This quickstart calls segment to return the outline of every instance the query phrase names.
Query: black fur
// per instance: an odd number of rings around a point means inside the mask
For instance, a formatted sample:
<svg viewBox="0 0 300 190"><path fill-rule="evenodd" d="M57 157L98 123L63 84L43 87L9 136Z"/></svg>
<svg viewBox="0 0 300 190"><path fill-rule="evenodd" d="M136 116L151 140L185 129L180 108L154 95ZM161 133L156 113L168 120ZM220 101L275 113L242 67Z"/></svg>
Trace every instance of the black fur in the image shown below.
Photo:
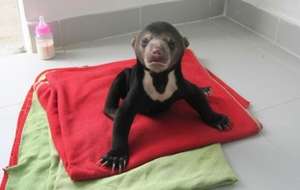
<svg viewBox="0 0 300 190"><path fill-rule="evenodd" d="M102 157L101 162L104 166L112 167L112 170L117 170L121 171L125 169L129 156L128 138L131 125L134 119L135 115L139 113L149 115L159 114L160 112L165 111L176 101L183 98L189 105L197 111L202 121L219 130L228 129L229 121L227 117L213 111L208 103L206 95L211 90L208 88L201 89L183 78L181 70L181 61L185 48L188 44L188 41L180 35L176 29L170 24L162 22L156 22L146 27L142 32L140 38L146 32L159 36L163 34L171 36L176 40L176 52L174 53L172 66L165 71L157 73L153 72L146 67L144 62L141 57L143 51L137 49L140 42L134 42L133 41L137 56L137 63L131 68L127 68L118 75L112 84L111 88L108 95L104 110L105 114L114 120L112 146L111 150L106 155ZM150 71L155 89L160 93L164 92L168 81L168 75L171 71L175 71L177 89L169 98L161 102L152 100L145 91L143 85L143 79L146 71ZM120 106L120 100L124 100ZM152 135L156 134L148 134Z"/></svg>

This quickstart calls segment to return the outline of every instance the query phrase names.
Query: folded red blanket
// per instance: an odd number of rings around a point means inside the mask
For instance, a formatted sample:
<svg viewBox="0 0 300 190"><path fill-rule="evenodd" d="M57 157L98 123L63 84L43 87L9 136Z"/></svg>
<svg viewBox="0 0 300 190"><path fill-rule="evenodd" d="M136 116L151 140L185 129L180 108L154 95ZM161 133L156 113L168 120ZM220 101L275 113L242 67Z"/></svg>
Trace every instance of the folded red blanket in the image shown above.
<svg viewBox="0 0 300 190"><path fill-rule="evenodd" d="M97 162L111 147L112 121L103 114L104 103L110 86L113 80L118 73L126 67L130 67L135 63L134 59L93 67L64 69L53 70L46 72L46 79L38 85L38 96L41 103L47 113L53 140L67 172L73 180L82 180L98 178L113 175L108 168L97 166ZM213 143L222 143L246 137L257 133L261 127L259 123L249 114L245 108L249 105L249 102L240 96L232 89L202 66L190 50L187 50L183 58L182 65L182 70L185 78L202 87L210 86L213 94L209 97L209 101L215 111L226 114L231 119L232 125L232 130L225 132L221 132L206 125L200 120L196 112L183 101L178 101L167 112L155 117L149 117L141 115L137 115L131 128L129 139L130 153L130 158L127 169L131 169L158 157L196 148Z"/></svg>

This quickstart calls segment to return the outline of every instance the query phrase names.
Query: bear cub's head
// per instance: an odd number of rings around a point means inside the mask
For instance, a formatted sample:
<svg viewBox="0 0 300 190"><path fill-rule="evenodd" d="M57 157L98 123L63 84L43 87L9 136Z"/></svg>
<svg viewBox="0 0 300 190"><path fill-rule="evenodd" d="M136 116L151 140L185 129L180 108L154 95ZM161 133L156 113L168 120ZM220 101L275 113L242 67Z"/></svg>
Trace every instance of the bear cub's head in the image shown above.
<svg viewBox="0 0 300 190"><path fill-rule="evenodd" d="M167 70L174 67L175 65L179 63L186 47L188 47L189 43L187 39L181 35L175 27L170 24L166 22L154 22L147 26L137 35L133 38L132 42L132 46L135 50L136 56L140 63L144 65L147 69L154 73L159 73Z"/></svg>

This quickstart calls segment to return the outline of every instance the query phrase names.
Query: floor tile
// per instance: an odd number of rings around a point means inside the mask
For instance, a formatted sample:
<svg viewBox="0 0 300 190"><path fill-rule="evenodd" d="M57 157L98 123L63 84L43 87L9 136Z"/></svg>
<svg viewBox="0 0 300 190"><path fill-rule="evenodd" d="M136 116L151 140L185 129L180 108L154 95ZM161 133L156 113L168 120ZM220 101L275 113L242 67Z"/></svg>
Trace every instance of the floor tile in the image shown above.
<svg viewBox="0 0 300 190"><path fill-rule="evenodd" d="M277 45L273 44L266 40L264 40L259 36L250 31L238 24L233 22L230 20L224 17L220 18L217 18L211 21L219 28L219 29L228 34L229 34L238 40L242 40L246 44L249 46L254 47L261 51L265 54L272 56L276 59L277 59L280 64L290 69L291 71L296 72L300 75L300 59L284 51L279 47Z"/></svg>
<svg viewBox="0 0 300 190"><path fill-rule="evenodd" d="M300 81L300 75L282 64L284 58L278 59L277 57L258 48L264 46L259 46L259 43L255 43L255 41L264 41L267 45L269 42L258 37L256 38L249 36L249 33L239 29L231 22L227 20L222 19L221 22L203 22L197 25L193 24L189 27L184 26L180 28L185 35L187 36L191 43L191 47L199 57L200 61L243 95L251 101L253 102L254 110L258 110L283 102L287 101L300 96L300 86L298 85Z"/></svg>
<svg viewBox="0 0 300 190"><path fill-rule="evenodd" d="M125 10L107 13L96 14L78 17L73 18L65 19L61 21L61 29L63 41L64 44L78 43L80 41L88 41L99 38L104 38L110 36L132 32L139 30L139 10L137 8Z"/></svg>
<svg viewBox="0 0 300 190"><path fill-rule="evenodd" d="M217 15L217 12L212 12L210 8L210 1L208 0L189 0L189 2L179 1L167 2L145 6L141 8L141 12L142 26L148 25L152 22L157 21L166 21L172 23L180 23L187 22L193 20L197 20L209 18L211 16L218 16L212 14L216 13Z"/></svg>
<svg viewBox="0 0 300 190"><path fill-rule="evenodd" d="M220 188L218 189L242 190L265 189L265 190L288 189L297 189L300 185L300 179L298 173L299 168L297 167L298 163L298 159L294 159L285 154L275 146L267 140L265 139L263 135L258 135L258 136L251 138L246 139L238 142L234 142L227 144L223 145L224 150L225 154L234 170L238 176L239 180L236 184L230 187Z"/></svg>
<svg viewBox="0 0 300 190"><path fill-rule="evenodd" d="M286 47L300 56L300 47L299 45L300 41L299 37L300 29L298 25L292 24L283 20L281 20L278 28L278 33L277 42L283 46Z"/></svg>
<svg viewBox="0 0 300 190"><path fill-rule="evenodd" d="M276 147L284 154L297 159L300 160L300 140L299 136L300 132L299 121L299 116L300 98L295 100L294 100L287 103L275 106L269 109L263 110L260 112L258 112L258 118L264 125L264 132L263 134L266 139Z"/></svg>
<svg viewBox="0 0 300 190"><path fill-rule="evenodd" d="M232 18L243 24L260 33L261 33L270 39L275 40L276 29L278 25L279 21L279 19L275 16L256 7L250 4L240 0L229 0L228 3L228 11L227 15Z"/></svg>

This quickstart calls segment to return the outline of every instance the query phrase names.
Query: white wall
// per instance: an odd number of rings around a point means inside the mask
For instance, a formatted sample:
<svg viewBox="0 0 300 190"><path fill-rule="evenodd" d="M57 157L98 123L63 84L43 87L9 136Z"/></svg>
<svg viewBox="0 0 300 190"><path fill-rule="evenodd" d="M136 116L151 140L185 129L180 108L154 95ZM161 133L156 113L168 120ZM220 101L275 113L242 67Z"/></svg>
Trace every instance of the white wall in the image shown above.
<svg viewBox="0 0 300 190"><path fill-rule="evenodd" d="M257 7L261 8L279 16L290 21L295 23L300 24L300 0L243 0Z"/></svg>
<svg viewBox="0 0 300 190"><path fill-rule="evenodd" d="M67 18L79 16L84 15L100 13L104 12L108 12L131 8L138 7L145 5L158 3L161 2L173 1L171 0L22 0L24 7L26 20L29 22L36 21L39 15L45 16L46 20L49 21L59 20Z"/></svg>

